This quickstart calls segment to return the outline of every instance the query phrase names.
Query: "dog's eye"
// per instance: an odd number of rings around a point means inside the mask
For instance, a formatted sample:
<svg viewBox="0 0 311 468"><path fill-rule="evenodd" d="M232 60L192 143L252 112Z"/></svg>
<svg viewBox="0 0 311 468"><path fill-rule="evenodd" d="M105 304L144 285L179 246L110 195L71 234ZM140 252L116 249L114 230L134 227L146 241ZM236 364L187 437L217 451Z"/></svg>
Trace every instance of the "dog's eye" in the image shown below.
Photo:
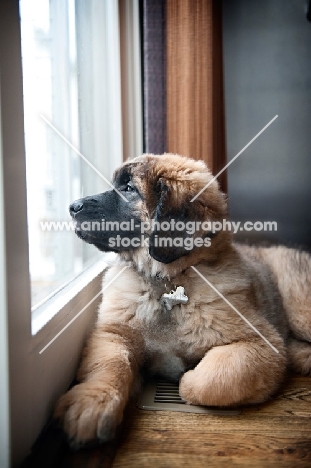
<svg viewBox="0 0 311 468"><path fill-rule="evenodd" d="M130 180L126 185L124 191L129 192L131 192L135 190L133 185Z"/></svg>

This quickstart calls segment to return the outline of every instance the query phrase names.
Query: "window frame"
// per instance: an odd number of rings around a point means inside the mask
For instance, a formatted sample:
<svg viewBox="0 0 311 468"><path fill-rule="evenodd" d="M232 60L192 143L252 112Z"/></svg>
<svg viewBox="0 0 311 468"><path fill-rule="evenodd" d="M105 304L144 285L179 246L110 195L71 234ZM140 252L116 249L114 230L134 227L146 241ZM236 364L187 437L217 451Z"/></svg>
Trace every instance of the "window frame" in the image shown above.
<svg viewBox="0 0 311 468"><path fill-rule="evenodd" d="M9 404L9 388L8 377L9 373L8 352L8 322L6 284L6 262L5 239L5 232L4 223L2 222L0 226L0 374L2 377L0 381L0 430L2 435L0 442L0 465L6 468L9 466ZM1 130L0 132L0 220L4 222L3 184L4 185L3 173L2 166L3 168L2 139ZM0 130L2 125L1 116L1 100L0 103ZM0 83L0 100L1 98L1 81Z"/></svg>
<svg viewBox="0 0 311 468"><path fill-rule="evenodd" d="M0 365L5 370L5 359L9 360L8 371L2 388L9 387L9 394L1 402L1 409L9 401L9 413L3 423L6 427L6 431L2 432L4 439L10 437L7 466L19 464L29 452L34 442L51 415L56 400L68 387L74 376L83 344L95 320L97 306L100 301L101 277L100 269L96 271L93 278L43 327L33 336L31 329L31 306L28 243L27 220L25 152L24 136L20 22L18 1L4 0L0 4L0 64L1 70L0 93L0 140L3 158L3 194L4 208L2 221L5 252L4 258L6 289L7 316L4 312L0 319L8 324L8 347ZM127 26L127 36L132 33L135 48L134 63L126 63L123 67L121 78L127 79L131 89L135 88L135 104L131 115L131 101L122 104L135 132L135 141L125 142L125 147L132 147L137 154L142 152L142 105L140 82L137 78L140 74L140 53L139 35L133 24L139 23L139 0L123 0L121 5L113 0L106 0L107 8L113 9L115 17L119 25L119 7L123 8L122 21ZM122 100L127 99L126 93L122 93ZM122 89L128 89L123 81ZM43 352L39 352L50 343Z"/></svg>

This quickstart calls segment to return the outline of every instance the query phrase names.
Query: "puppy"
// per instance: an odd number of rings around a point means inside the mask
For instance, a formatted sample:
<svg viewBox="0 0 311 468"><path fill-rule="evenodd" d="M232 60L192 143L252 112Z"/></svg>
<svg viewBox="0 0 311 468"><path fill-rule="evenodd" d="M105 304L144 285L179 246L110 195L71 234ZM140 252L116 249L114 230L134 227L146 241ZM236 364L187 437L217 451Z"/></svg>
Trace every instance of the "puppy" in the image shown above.
<svg viewBox="0 0 311 468"><path fill-rule="evenodd" d="M282 247L262 248L234 245L229 230L209 231L208 226L227 218L227 200L203 162L171 154L144 155L125 163L114 173L114 190L73 202L69 210L76 223L76 234L102 251L115 251L120 260L106 272L103 283L105 290L96 325L84 350L77 378L80 383L61 397L56 406L55 417L59 419L73 446L77 447L94 439L105 441L112 439L121 420L125 406L143 370L179 382L180 395L188 404L224 406L261 403L275 393L283 379L287 366L302 374L311 374L311 259L308 254ZM209 185L195 200L191 201L208 183Z"/></svg>

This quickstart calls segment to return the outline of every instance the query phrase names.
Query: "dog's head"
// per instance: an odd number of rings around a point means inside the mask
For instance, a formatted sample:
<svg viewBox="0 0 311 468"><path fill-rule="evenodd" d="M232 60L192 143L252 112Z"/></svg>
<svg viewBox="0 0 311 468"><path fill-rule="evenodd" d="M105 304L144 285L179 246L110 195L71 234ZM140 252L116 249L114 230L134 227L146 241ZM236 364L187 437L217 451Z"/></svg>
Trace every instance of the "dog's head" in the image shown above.
<svg viewBox="0 0 311 468"><path fill-rule="evenodd" d="M76 234L85 241L95 245L99 250L119 252L127 260L133 259L138 263L142 257L150 262L155 261L161 265L173 264L179 270L204 258L211 259L218 255L219 251L226 247L229 241L228 233L213 230L216 222L220 223L226 217L227 207L225 196L219 189L217 181L212 181L212 175L204 163L173 154L165 154L160 156L152 155L144 155L126 162L115 172L113 180L114 189L103 193L78 200L70 205L70 213L76 222ZM205 187L206 187L195 200L191 200Z"/></svg>

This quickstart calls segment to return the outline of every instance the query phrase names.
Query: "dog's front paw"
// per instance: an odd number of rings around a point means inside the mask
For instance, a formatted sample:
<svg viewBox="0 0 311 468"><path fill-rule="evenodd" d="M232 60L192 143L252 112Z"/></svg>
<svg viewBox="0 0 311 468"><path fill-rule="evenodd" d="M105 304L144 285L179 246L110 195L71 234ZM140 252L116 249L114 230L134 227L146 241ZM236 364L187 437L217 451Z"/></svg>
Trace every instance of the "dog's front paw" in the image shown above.
<svg viewBox="0 0 311 468"><path fill-rule="evenodd" d="M195 405L199 404L199 403L195 395L194 389L193 386L193 378L192 376L194 372L195 371L191 370L187 372L182 376L179 386L179 392L180 396L186 403Z"/></svg>
<svg viewBox="0 0 311 468"><path fill-rule="evenodd" d="M123 400L117 390L110 386L97 382L86 382L75 386L59 399L55 409L54 416L60 423L68 437L72 448L76 449L96 439L101 442L105 442L112 439L115 434L116 428L122 419L123 411Z"/></svg>

